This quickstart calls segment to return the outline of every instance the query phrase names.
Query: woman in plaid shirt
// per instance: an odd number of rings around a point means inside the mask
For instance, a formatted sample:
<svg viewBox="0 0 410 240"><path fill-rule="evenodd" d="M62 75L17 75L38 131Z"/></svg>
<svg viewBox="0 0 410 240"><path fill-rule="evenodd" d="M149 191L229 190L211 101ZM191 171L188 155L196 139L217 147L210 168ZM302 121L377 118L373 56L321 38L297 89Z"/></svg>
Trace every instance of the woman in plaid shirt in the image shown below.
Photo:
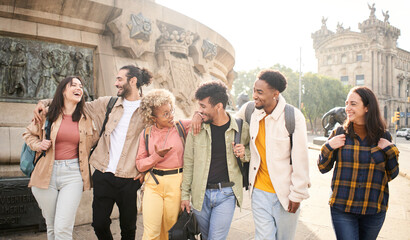
<svg viewBox="0 0 410 240"><path fill-rule="evenodd" d="M323 174L329 171L335 166L331 185L332 193L329 203L333 225L337 239L376 239L384 221L389 198L388 182L396 177L399 171L398 164L398 158L399 152L396 146L391 142L392 138L389 132L385 130L386 125L380 113L378 102L373 92L368 87L356 87L350 90L345 104L346 108L347 118L343 126L333 131L329 139L322 147L318 162L319 169Z"/></svg>

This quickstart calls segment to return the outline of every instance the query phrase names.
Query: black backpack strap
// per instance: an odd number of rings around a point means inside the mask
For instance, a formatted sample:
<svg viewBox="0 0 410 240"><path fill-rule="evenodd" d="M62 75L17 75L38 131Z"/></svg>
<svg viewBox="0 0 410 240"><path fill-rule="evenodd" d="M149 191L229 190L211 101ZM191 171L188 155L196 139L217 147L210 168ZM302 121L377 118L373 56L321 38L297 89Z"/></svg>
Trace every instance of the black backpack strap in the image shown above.
<svg viewBox="0 0 410 240"><path fill-rule="evenodd" d="M390 133L387 131L386 130L383 134L382 138L383 138L389 141L392 141L392 137Z"/></svg>
<svg viewBox="0 0 410 240"><path fill-rule="evenodd" d="M242 130L243 120L239 118L234 119L236 120L238 126L238 130L239 131L235 132L234 142L235 144L239 144L241 139L241 134ZM239 157L236 157L237 162L239 167L242 174L243 176L244 174L244 170L242 164L242 163Z"/></svg>
<svg viewBox="0 0 410 240"><path fill-rule="evenodd" d="M144 136L144 140L146 152L147 152L148 156L150 155L149 152L149 140L151 129L152 127L150 126L146 128L145 128L143 132ZM154 180L157 185L159 184L159 182L152 170L152 168L147 171L149 172L151 176Z"/></svg>
<svg viewBox="0 0 410 240"><path fill-rule="evenodd" d="M181 121L180 119L175 125L176 125L176 128L180 137L184 147L185 147L186 136L187 134L186 135L186 130Z"/></svg>
<svg viewBox="0 0 410 240"><path fill-rule="evenodd" d="M47 119L45 124L46 124L45 130L46 130L45 136L47 140L50 140L51 128L52 122Z"/></svg>
<svg viewBox="0 0 410 240"><path fill-rule="evenodd" d="M105 131L105 127L109 117L109 115L111 112L115 104L118 99L118 97L111 97L107 105L105 117L100 134L98 135L101 137L103 132Z"/></svg>
<svg viewBox="0 0 410 240"><path fill-rule="evenodd" d="M335 136L340 135L345 133L345 131L343 127L344 126L339 126L336 130Z"/></svg>
<svg viewBox="0 0 410 240"><path fill-rule="evenodd" d="M100 139L102 135L105 130L105 127L107 123L109 116L110 113L115 104L118 99L118 97L111 97L107 105L106 110L105 118L103 123L102 128L99 135L99 137ZM93 152L97 146L99 141L99 138L96 143L92 148L90 152L89 157L90 158Z"/></svg>
<svg viewBox="0 0 410 240"><path fill-rule="evenodd" d="M144 136L144 138L145 148L148 155L149 157L149 140L151 129L151 127L146 127L148 128L145 128L143 132Z"/></svg>
<svg viewBox="0 0 410 240"><path fill-rule="evenodd" d="M287 130L289 134L290 144L290 148L292 152L293 144L293 135L295 128L295 120L294 107L288 104L286 104L285 107L285 125ZM290 152L290 165L292 165L292 155Z"/></svg>

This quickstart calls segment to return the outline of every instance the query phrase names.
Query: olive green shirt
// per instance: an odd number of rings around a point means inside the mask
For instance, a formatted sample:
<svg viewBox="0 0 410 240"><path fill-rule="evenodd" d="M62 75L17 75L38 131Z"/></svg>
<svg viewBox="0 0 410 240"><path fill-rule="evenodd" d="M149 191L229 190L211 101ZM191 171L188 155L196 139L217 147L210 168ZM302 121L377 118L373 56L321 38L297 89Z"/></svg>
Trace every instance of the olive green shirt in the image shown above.
<svg viewBox="0 0 410 240"><path fill-rule="evenodd" d="M186 141L184 156L184 170L182 186L181 200L191 200L194 209L201 211L204 199L211 160L211 150L212 140L210 124L203 123L200 131L195 137L192 131L189 132ZM234 140L235 132L238 132L238 127L234 117L228 113L231 120L228 128L225 133L226 155L229 178L231 182L234 182L233 191L237 200L238 205L241 206L243 197L242 175L235 156L233 152L232 143ZM245 148L245 157L240 161L249 162L250 157L249 144L249 125L244 121L243 123L241 137L241 144L244 144Z"/></svg>

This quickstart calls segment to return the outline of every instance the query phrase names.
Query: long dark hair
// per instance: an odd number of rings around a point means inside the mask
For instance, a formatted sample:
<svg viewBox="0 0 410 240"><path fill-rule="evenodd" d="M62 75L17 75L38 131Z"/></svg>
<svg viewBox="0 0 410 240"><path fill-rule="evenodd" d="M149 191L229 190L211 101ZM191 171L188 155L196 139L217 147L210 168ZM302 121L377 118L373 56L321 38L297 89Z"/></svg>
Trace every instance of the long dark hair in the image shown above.
<svg viewBox="0 0 410 240"><path fill-rule="evenodd" d="M69 84L71 85L74 78L79 79L82 85L84 86L84 84L81 78L76 76L71 76L62 80L57 87L55 94L51 103L48 110L47 117L51 122L55 122L59 116L59 115L63 113L64 101L64 97L63 93L65 90L67 85ZM85 98L83 93L81 100L77 105L75 110L72 115L72 120L76 122L78 122L83 114L84 113L83 109L85 102Z"/></svg>
<svg viewBox="0 0 410 240"><path fill-rule="evenodd" d="M381 115L377 98L374 94L369 88L362 86L358 87L355 87L350 90L350 92L355 92L360 96L364 106L367 107L367 112L365 115L365 127L367 131L368 142L371 144L377 144L380 139L383 135L386 129L386 124ZM347 119L344 124L344 129L346 130L350 137L354 137L353 123Z"/></svg>

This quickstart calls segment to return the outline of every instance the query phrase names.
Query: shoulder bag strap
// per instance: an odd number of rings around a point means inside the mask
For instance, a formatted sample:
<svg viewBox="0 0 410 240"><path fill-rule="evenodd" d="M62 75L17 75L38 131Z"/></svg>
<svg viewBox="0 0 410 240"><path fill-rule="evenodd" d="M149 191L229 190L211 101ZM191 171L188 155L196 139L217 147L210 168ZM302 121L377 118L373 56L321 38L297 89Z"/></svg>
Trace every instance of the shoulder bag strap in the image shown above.
<svg viewBox="0 0 410 240"><path fill-rule="evenodd" d="M144 138L145 148L148 155L148 156L150 155L149 152L149 139L151 130L151 126L144 128ZM154 180L157 185L159 184L159 182L152 170L152 168L147 171L149 172L151 176Z"/></svg>
<svg viewBox="0 0 410 240"><path fill-rule="evenodd" d="M181 121L180 120L175 124L176 126L176 128L180 137L184 147L185 147L186 135L186 131Z"/></svg>
<svg viewBox="0 0 410 240"><path fill-rule="evenodd" d="M107 105L105 117L102 127L102 128L99 134L99 138L100 138L105 130L105 127L107 123L109 116L110 113L115 104L118 99L118 97L111 97ZM97 146L99 141L99 139L98 139L96 143L92 148L90 152L89 157L90 158L93 152Z"/></svg>
<svg viewBox="0 0 410 240"><path fill-rule="evenodd" d="M235 118L236 122L238 126L238 131L236 132L235 130L235 135L234 140L235 144L239 144L241 139L241 134L242 130L243 120L239 118ZM243 176L244 174L244 170L241 162L239 157L236 157L237 162L239 167L242 174Z"/></svg>
<svg viewBox="0 0 410 240"><path fill-rule="evenodd" d="M290 145L291 152L292 152L293 144L293 135L295 128L295 120L294 107L288 104L286 104L285 107L285 125L288 132L289 133ZM290 152L290 165L292 165L292 155Z"/></svg>

